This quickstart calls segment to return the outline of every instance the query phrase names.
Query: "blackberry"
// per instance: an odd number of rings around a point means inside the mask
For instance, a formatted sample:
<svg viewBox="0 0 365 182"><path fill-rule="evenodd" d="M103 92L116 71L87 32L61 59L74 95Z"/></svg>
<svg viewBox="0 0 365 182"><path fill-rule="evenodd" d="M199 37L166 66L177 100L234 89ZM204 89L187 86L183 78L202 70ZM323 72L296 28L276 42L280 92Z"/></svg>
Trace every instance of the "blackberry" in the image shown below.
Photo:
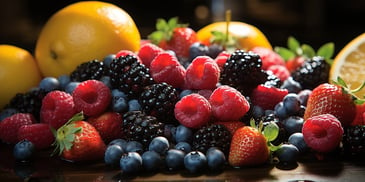
<svg viewBox="0 0 365 182"><path fill-rule="evenodd" d="M96 60L92 60L87 62L79 64L76 68L70 75L70 80L80 82L93 79L96 80L100 80L102 76L103 76L108 73L107 72L103 62Z"/></svg>
<svg viewBox="0 0 365 182"><path fill-rule="evenodd" d="M148 145L153 138L159 136L163 136L164 134L164 127L165 127L164 123L158 121L156 117L148 115L141 111L128 111L130 112L126 112L123 116L123 135L127 141L135 141L139 142L145 146L143 147L148 147Z"/></svg>
<svg viewBox="0 0 365 182"><path fill-rule="evenodd" d="M219 124L209 124L211 125L204 126L197 130L194 134L192 144L192 149L200 151L205 154L207 150L211 147L217 147L227 155L228 155L230 147L230 144L232 136L228 129L224 126Z"/></svg>
<svg viewBox="0 0 365 182"><path fill-rule="evenodd" d="M265 70L261 70L266 73L266 82L265 80L264 85L268 86L272 86L278 88L280 88L282 85L282 81L275 75L271 72L266 72Z"/></svg>
<svg viewBox="0 0 365 182"><path fill-rule="evenodd" d="M22 113L31 113L39 122L40 118L40 111L43 99L47 93L45 90L39 89L33 89L29 91L24 93L19 93L15 95L5 107L4 109L11 108L15 109L17 112Z"/></svg>
<svg viewBox="0 0 365 182"><path fill-rule="evenodd" d="M351 126L345 127L345 132L344 130L343 138L342 143L343 141L343 147L345 154L350 157L357 157L355 158L362 157L364 160L365 158L365 125L357 125L355 126Z"/></svg>
<svg viewBox="0 0 365 182"><path fill-rule="evenodd" d="M224 65L220 78L220 83L224 85L228 85L233 87L240 91L244 96L249 96L252 91L257 85L265 83L267 80L267 73L261 69L262 61L259 55L255 53L251 52L246 52L242 50L237 50L233 52Z"/></svg>
<svg viewBox="0 0 365 182"><path fill-rule="evenodd" d="M302 87L302 89L308 89L312 90L320 84L328 82L330 66L323 57L319 56L314 56L309 60L305 61L304 64L291 74L291 75L295 81L299 82Z"/></svg>
<svg viewBox="0 0 365 182"><path fill-rule="evenodd" d="M127 55L125 56L121 56L112 60L110 67L109 74L112 87L118 89L122 91L128 95L129 99L138 98L141 93L143 92L145 87L150 85L154 83L154 81L149 73L149 69L144 66L146 65L141 64L135 56L131 55Z"/></svg>
<svg viewBox="0 0 365 182"><path fill-rule="evenodd" d="M175 88L172 86L166 83L157 83L146 87L146 88L141 94L139 98L139 101L141 105L142 109L142 111L149 115L155 116L160 122L167 123L177 123L177 122L174 116L174 107L176 103L179 99L179 95Z"/></svg>

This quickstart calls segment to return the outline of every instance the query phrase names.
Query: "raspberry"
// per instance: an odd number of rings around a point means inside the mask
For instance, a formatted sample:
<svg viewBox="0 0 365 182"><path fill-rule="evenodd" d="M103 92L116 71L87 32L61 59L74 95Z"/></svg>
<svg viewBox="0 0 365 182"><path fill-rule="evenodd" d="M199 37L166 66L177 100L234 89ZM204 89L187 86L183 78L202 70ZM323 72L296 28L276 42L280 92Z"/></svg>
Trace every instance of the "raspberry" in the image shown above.
<svg viewBox="0 0 365 182"><path fill-rule="evenodd" d="M37 149L44 149L50 147L54 140L55 139L50 127L50 125L45 123L33 123L35 124L24 125L19 128L17 136L19 141L25 140L25 139L30 141L34 144Z"/></svg>
<svg viewBox="0 0 365 182"><path fill-rule="evenodd" d="M339 120L334 116L330 114L324 114L311 117L306 120L303 125L302 131L306 144L315 151L324 153L329 152L336 148L341 142L344 131Z"/></svg>
<svg viewBox="0 0 365 182"><path fill-rule="evenodd" d="M83 113L87 116L96 116L104 112L109 105L111 101L111 92L109 88L102 82L97 80L89 80L82 82L77 86L72 94L74 100L75 106L77 112L83 111Z"/></svg>
<svg viewBox="0 0 365 182"><path fill-rule="evenodd" d="M28 125L34 123L36 123L36 121L33 115L29 113L16 113L4 119L0 122L0 139L4 142L12 144L14 144L18 142L17 134L20 127L24 125Z"/></svg>
<svg viewBox="0 0 365 182"><path fill-rule="evenodd" d="M66 123L76 112L75 106L72 95L69 94L65 92L57 90L49 92L42 101L42 104L40 114L41 118L41 122L49 124L49 125L55 129L57 129Z"/></svg>
<svg viewBox="0 0 365 182"><path fill-rule="evenodd" d="M87 120L90 124L94 126L96 130L97 130L104 141L104 142L108 143L113 140L122 137L122 127L123 123L122 121L122 117L119 113L115 112L105 112L101 114L101 115L88 118Z"/></svg>
<svg viewBox="0 0 365 182"><path fill-rule="evenodd" d="M185 80L186 69L180 64L176 56L173 55L166 52L157 55L152 61L150 65L150 73L152 77L156 82L160 83L165 82L171 85L176 88L181 88L184 86Z"/></svg>
<svg viewBox="0 0 365 182"><path fill-rule="evenodd" d="M276 104L283 100L284 97L288 94L288 90L286 89L282 89L271 86L267 86L263 84L259 84L252 92L250 98L253 105L260 106L262 109L267 110L273 110Z"/></svg>
<svg viewBox="0 0 365 182"><path fill-rule="evenodd" d="M208 100L199 94L194 93L189 95L185 96L179 101L175 104L174 113L177 120L183 125L190 128L199 128L209 122L211 115L211 107Z"/></svg>
<svg viewBox="0 0 365 182"><path fill-rule="evenodd" d="M279 54L272 50L264 47L255 47L250 50L253 52L254 52L259 55L262 61L262 68L263 70L267 70L270 66L275 65L280 65L285 66L285 62L284 60Z"/></svg>
<svg viewBox="0 0 365 182"><path fill-rule="evenodd" d="M211 95L209 99L209 101L212 107L212 113L214 117L218 120L223 121L229 121L238 120L245 115L248 111L250 107L249 103L246 99L239 91L232 87L225 85L224 85L215 89Z"/></svg>
<svg viewBox="0 0 365 182"><path fill-rule="evenodd" d="M356 104L356 115L354 119L350 125L352 126L359 125L365 125L364 117L365 115L365 103L361 103L363 104Z"/></svg>
<svg viewBox="0 0 365 182"><path fill-rule="evenodd" d="M224 65L229 57L230 57L230 54L228 52L224 51L222 51L222 52L218 54L218 55L214 60L217 64L221 71L223 70Z"/></svg>
<svg viewBox="0 0 365 182"><path fill-rule="evenodd" d="M220 70L218 66L215 61L211 58L207 56L197 56L188 67L186 71L186 78L185 76L186 86L190 89L214 89L219 80L220 74Z"/></svg>
<svg viewBox="0 0 365 182"><path fill-rule="evenodd" d="M288 78L290 77L290 73L286 67L287 66L279 65L272 65L266 70L270 71L276 76L283 82Z"/></svg>
<svg viewBox="0 0 365 182"><path fill-rule="evenodd" d="M137 55L141 60L144 65L148 68L149 68L152 61L158 54L163 52L164 50L161 48L149 42L148 43L144 43L139 50L137 54Z"/></svg>

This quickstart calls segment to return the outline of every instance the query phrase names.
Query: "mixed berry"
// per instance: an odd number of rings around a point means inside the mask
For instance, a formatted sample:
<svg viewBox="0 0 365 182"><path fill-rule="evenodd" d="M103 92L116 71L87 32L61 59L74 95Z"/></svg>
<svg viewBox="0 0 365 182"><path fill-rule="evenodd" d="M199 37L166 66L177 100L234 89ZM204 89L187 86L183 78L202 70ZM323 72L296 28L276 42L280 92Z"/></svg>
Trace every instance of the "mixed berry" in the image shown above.
<svg viewBox="0 0 365 182"><path fill-rule="evenodd" d="M337 80L338 85L327 83L330 65L328 61L331 57L324 53L324 48L316 54L295 54L290 58L282 54L285 48L279 48L275 50L259 47L249 50L235 50L230 52L217 44L205 45L197 41L195 32L190 29L180 27L174 30L171 40L159 42L151 35L153 42L145 42L137 53L123 50L115 54L108 55L102 60L92 60L81 64L72 73L55 78L47 77L40 82L38 87L27 92L16 95L0 113L0 138L2 142L14 145L14 159L19 160L29 160L36 155L39 150L55 149L54 154L59 154L65 161L76 161L103 160L106 166L120 169L125 173L137 173L141 171L156 172L163 170L173 171L184 170L194 173L205 171L218 171L228 167L255 166L270 163L285 168L296 165L299 158L312 153L323 156L337 150L338 155L355 156L364 155L365 139L364 104L355 104L353 96L341 79Z"/></svg>

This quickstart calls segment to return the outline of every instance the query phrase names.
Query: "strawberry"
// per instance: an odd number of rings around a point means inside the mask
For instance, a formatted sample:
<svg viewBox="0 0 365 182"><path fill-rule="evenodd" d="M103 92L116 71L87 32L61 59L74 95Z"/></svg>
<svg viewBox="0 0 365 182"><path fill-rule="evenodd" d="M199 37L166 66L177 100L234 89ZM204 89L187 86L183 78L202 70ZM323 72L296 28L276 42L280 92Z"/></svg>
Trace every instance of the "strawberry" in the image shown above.
<svg viewBox="0 0 365 182"><path fill-rule="evenodd" d="M288 90L286 89L281 89L276 87L264 85L265 84L260 84L252 91L251 96L251 101L253 105L260 106L262 109L267 110L273 110L276 104L283 100L284 97L288 94Z"/></svg>
<svg viewBox="0 0 365 182"><path fill-rule="evenodd" d="M99 133L103 140L107 143L114 139L121 138L122 134L122 118L120 114L116 112L106 112L98 116L91 117L87 119L88 122L95 127L95 128Z"/></svg>
<svg viewBox="0 0 365 182"><path fill-rule="evenodd" d="M365 103L361 103L363 104L356 104L356 115L354 119L351 124L351 126L360 125L365 125L365 119L364 121L365 117L364 119L365 113Z"/></svg>
<svg viewBox="0 0 365 182"><path fill-rule="evenodd" d="M217 121L213 123L218 124L225 126L228 130L229 130L233 137L234 132L238 129L246 125L243 122L239 121Z"/></svg>
<svg viewBox="0 0 365 182"><path fill-rule="evenodd" d="M178 24L178 17L173 17L167 21L163 19L158 19L156 25L156 31L152 32L148 37L151 42L166 50L170 50L174 51L177 57L188 58L189 56L189 49L192 44L198 41L197 37L196 32L192 29L183 24Z"/></svg>
<svg viewBox="0 0 365 182"><path fill-rule="evenodd" d="M18 142L17 134L20 127L24 125L28 125L34 123L36 123L36 121L33 115L29 113L16 113L4 119L0 122L0 139L4 142L12 144L14 144L17 142Z"/></svg>
<svg viewBox="0 0 365 182"><path fill-rule="evenodd" d="M351 94L352 91L348 91L347 88L342 79L339 79L336 83L340 84L339 85L327 83L321 84L314 89L308 99L307 103L307 107L305 111L304 118L305 120L313 116L324 114L331 114L337 118L341 122L342 126L348 126L354 120L356 113L356 106L354 101L354 97Z"/></svg>
<svg viewBox="0 0 365 182"><path fill-rule="evenodd" d="M43 123L33 123L35 124L24 125L19 128L17 135L19 141L26 140L30 141L34 144L37 149L44 149L50 147L54 140L55 139L53 134L51 130L51 126L49 124Z"/></svg>
<svg viewBox="0 0 365 182"><path fill-rule="evenodd" d="M85 121L82 112L77 114L73 117L64 125L54 132L56 140L54 144L56 147L54 151L58 153L64 159L68 161L80 161L99 160L103 158L105 152L106 146L99 133L91 124Z"/></svg>

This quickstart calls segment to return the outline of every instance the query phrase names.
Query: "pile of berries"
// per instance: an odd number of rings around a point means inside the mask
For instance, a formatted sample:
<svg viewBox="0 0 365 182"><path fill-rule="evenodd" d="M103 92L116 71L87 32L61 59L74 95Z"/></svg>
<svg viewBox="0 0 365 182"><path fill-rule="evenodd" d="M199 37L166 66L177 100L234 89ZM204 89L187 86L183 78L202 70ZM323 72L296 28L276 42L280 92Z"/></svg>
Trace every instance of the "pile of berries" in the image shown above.
<svg viewBox="0 0 365 182"><path fill-rule="evenodd" d="M347 88L327 83L329 68L326 57L319 55L308 57L296 55L306 60L294 68L285 63L283 56L272 50L260 47L249 50L236 50L229 53L220 45L206 45L198 43L190 29L187 44L169 44L166 48L149 42L144 43L138 53L125 50L107 56L102 60L91 60L80 65L69 75L63 75L57 78L47 77L40 82L38 87L27 92L16 95L0 113L0 138L2 142L14 145L14 159L26 162L40 150L55 149L55 154L68 161L104 160L105 165L121 168L124 173L135 173L142 170L149 171L169 170L173 171L186 169L193 173L209 170L221 170L228 166L237 167L259 165L270 162L286 166L293 166L301 156L310 153L324 156L335 151L340 155L357 156L363 155L365 150L364 105L355 105L352 96L343 92ZM181 28L175 34L181 34L185 29Z"/></svg>

